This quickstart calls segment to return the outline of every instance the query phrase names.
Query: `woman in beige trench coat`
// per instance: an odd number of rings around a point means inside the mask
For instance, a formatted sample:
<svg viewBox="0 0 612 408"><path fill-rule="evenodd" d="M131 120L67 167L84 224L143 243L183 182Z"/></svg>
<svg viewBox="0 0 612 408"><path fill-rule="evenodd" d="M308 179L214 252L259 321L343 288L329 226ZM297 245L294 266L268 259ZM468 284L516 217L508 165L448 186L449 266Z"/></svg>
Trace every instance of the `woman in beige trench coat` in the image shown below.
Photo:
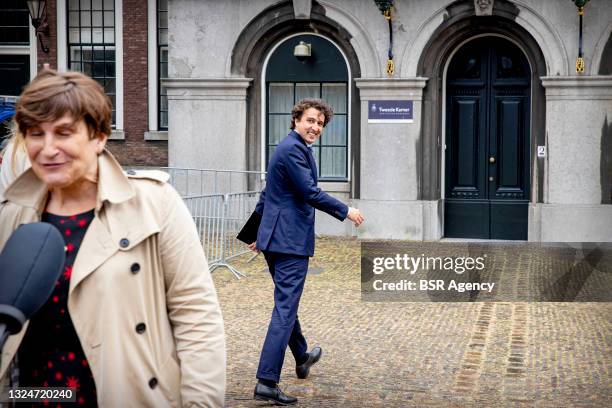
<svg viewBox="0 0 612 408"><path fill-rule="evenodd" d="M79 73L45 71L24 90L16 110L16 121L32 167L19 176L6 190L0 204L0 249L19 224L37 221L49 217L61 222L76 214L91 214L91 220L83 237L66 283L67 310L92 377L99 407L223 406L225 385L225 344L222 318L215 290L192 218L175 190L167 182L167 174L159 172L130 172L126 175L105 146L111 123L111 106L101 87L93 80ZM17 384L20 350L33 317L18 334L10 337L2 351L0 375L4 387ZM40 338L40 348L49 339Z"/></svg>

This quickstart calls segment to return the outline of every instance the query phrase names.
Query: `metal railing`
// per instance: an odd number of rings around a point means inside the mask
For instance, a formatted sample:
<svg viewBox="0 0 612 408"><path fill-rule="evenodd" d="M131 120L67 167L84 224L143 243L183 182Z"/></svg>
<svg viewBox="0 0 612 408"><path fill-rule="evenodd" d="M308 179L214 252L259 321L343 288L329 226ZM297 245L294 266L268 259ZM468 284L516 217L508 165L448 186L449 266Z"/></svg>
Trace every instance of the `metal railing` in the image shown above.
<svg viewBox="0 0 612 408"><path fill-rule="evenodd" d="M160 170L166 172L170 175L170 182L182 197L201 195L229 193L238 193L248 191L261 191L265 177L265 172L257 171L223 170L168 167L151 167L139 166L125 168L137 170L148 169Z"/></svg>
<svg viewBox="0 0 612 408"><path fill-rule="evenodd" d="M218 268L223 267L228 269L239 279L246 276L229 263L231 259L250 251L245 244L237 240L236 236L255 208L261 190L265 180L265 172L255 171L221 170L168 167L139 167L126 167L125 170L160 170L166 172L170 175L169 183L176 189L183 199L193 218L207 258L211 272Z"/></svg>
<svg viewBox="0 0 612 408"><path fill-rule="evenodd" d="M208 260L211 273L217 268L224 267L228 269L239 279L246 276L229 263L231 259L250 251L245 244L237 240L236 236L255 208L259 195L259 191L248 192L223 194L214 194L183 197L185 203L192 215Z"/></svg>

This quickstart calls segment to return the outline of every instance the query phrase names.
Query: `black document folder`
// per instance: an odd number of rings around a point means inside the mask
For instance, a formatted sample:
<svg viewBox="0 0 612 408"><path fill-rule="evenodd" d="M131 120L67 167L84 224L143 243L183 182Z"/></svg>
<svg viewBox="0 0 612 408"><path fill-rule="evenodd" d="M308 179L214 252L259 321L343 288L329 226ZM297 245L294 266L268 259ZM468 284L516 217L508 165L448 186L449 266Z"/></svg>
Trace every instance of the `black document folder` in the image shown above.
<svg viewBox="0 0 612 408"><path fill-rule="evenodd" d="M257 234L262 217L262 215L254 211L251 215L238 234L236 238L241 241L247 244L250 244L256 241L257 237Z"/></svg>

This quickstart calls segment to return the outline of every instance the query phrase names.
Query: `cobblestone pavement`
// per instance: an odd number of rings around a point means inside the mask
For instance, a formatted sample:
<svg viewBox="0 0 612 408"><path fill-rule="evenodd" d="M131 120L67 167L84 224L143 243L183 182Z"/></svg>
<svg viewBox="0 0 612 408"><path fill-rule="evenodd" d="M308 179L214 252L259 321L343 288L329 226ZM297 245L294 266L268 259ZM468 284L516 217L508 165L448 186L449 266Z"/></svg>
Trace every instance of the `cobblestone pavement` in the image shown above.
<svg viewBox="0 0 612 408"><path fill-rule="evenodd" d="M299 406L308 407L612 407L612 303L377 303L360 301L360 242L350 239L322 238L317 241L317 247L300 306L299 317L310 348L320 344L324 351L321 361L314 366L307 380L296 379L293 358L288 349L281 379L281 387L287 394L299 397ZM259 354L265 335L273 303L273 286L262 255L248 264L249 254L231 262L248 278L237 280L225 269L218 269L213 273L224 315L227 340L228 368L226 403L228 407L257 407L270 405L252 400Z"/></svg>

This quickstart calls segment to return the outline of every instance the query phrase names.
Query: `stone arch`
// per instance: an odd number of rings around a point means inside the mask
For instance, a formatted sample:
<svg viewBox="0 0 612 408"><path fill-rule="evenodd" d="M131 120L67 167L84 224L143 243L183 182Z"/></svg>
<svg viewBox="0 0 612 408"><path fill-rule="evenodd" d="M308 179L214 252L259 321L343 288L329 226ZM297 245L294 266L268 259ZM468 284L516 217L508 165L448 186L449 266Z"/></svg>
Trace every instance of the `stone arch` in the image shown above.
<svg viewBox="0 0 612 408"><path fill-rule="evenodd" d="M548 71L543 52L535 38L515 20L520 11L514 4L500 0L495 1L494 15L489 17L475 17L473 2L455 2L446 9L448 14L445 20L431 35L429 40L425 45L416 66L416 75L429 78L423 93L423 101L421 151L421 161L417 166L421 182L419 188L419 198L425 200L437 200L441 198L442 140L443 88L444 90L443 71L447 62L457 48L463 43L473 37L490 34L506 37L518 45L524 52L531 67L531 146L532 158L535 157L536 146L545 144L545 92L540 80ZM531 174L532 185L531 200L539 202L543 200L542 176L544 168L539 168L536 161L532 159Z"/></svg>
<svg viewBox="0 0 612 408"><path fill-rule="evenodd" d="M253 82L247 91L247 119L245 147L247 152L247 168L251 170L259 170L261 166L261 141L260 132L261 126L262 72L264 60L276 44L295 33L316 33L333 41L342 51L347 59L352 78L360 77L362 73L359 55L353 45L354 39L352 34L337 21L330 18L325 7L313 0L310 19L295 19L292 2L285 1L266 8L259 14L243 29L235 43L230 60L228 76L252 78ZM351 190L354 197L359 195L360 120L359 91L354 82L349 84L353 96L350 107L352 136L351 141L351 174L352 186ZM367 50L368 46L363 47Z"/></svg>
<svg viewBox="0 0 612 408"><path fill-rule="evenodd" d="M594 48L591 69L591 75L612 75L612 23L610 23L599 38Z"/></svg>
<svg viewBox="0 0 612 408"><path fill-rule="evenodd" d="M325 1L313 1L310 20L295 19L293 6L290 1L284 1L265 9L249 22L239 35L235 43L228 61L227 76L244 75L248 68L248 61L255 59L264 47L267 52L271 46L270 42L301 31L318 33L328 37L341 45L344 50L351 50L360 69L360 75L367 77L378 76L382 69L372 40L367 29L360 24L354 17L332 3ZM267 45L257 43L268 41Z"/></svg>
<svg viewBox="0 0 612 408"><path fill-rule="evenodd" d="M352 39L351 44L358 56L361 68L361 75L364 77L377 77L383 74L384 69L381 64L378 53L375 48L374 43L370 35L371 30L361 24L358 20L330 1L320 1L320 4L324 6L327 11L327 17L335 21L352 34Z"/></svg>
<svg viewBox="0 0 612 408"><path fill-rule="evenodd" d="M546 66L546 72L542 75L569 75L572 67L562 40L557 32L548 21L527 5L516 3L511 3L507 0L496 0L494 4L493 17L480 17L474 20L496 18L512 21L520 26L533 37L536 43L540 46ZM401 54L400 73L402 77L411 77L416 76L421 55L425 52L430 41L438 33L445 28L463 19L475 16L473 0L459 0L438 10L420 25L413 41L406 45Z"/></svg>

